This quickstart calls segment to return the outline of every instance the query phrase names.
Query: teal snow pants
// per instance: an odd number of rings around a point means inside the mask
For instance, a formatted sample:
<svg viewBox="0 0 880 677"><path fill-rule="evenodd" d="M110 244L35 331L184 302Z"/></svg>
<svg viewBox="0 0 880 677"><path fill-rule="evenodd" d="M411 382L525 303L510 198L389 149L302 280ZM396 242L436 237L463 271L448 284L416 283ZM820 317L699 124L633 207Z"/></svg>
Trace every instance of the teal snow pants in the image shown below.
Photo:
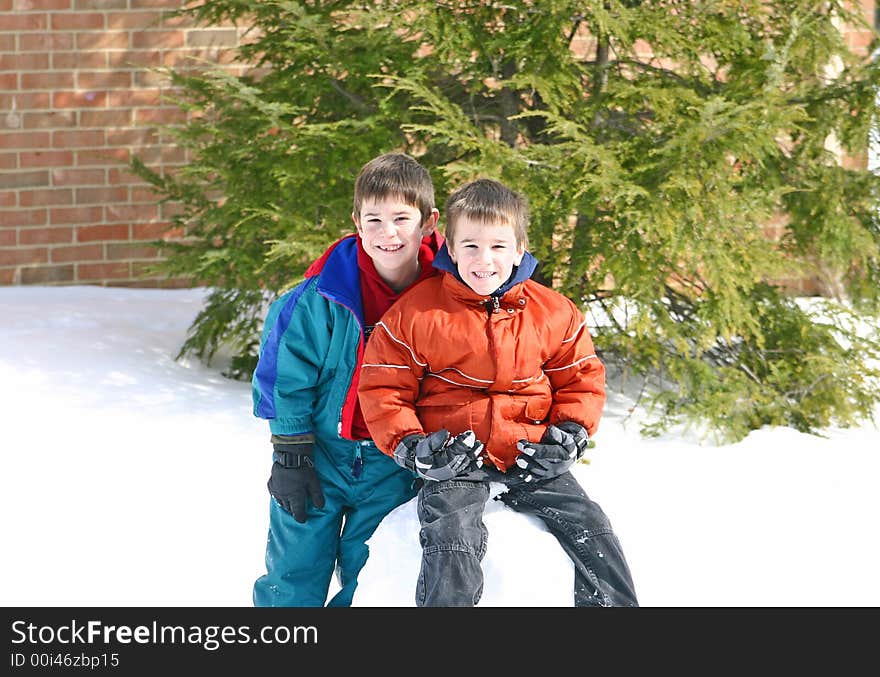
<svg viewBox="0 0 880 677"><path fill-rule="evenodd" d="M372 536L382 519L393 510L416 496L418 487L413 474L399 467L393 459L379 451L371 441L355 443L358 451L337 464L316 444L315 465L325 499L325 506L319 510L309 503L306 522L300 524L274 500L270 498L270 521L265 561L267 573L256 580L253 590L254 605L258 607L319 607L325 604L334 568L341 588L326 605L338 607L350 606L357 586L357 576L368 559L369 550L366 541Z"/></svg>

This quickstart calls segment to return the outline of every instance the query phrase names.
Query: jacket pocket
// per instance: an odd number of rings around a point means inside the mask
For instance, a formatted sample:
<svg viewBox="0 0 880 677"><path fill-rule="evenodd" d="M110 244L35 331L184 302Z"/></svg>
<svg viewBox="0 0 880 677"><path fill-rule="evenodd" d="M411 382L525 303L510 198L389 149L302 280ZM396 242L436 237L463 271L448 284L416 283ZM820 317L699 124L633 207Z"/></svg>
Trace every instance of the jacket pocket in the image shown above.
<svg viewBox="0 0 880 677"><path fill-rule="evenodd" d="M440 402L436 401L420 404L417 409L417 414L427 434L444 428L453 434L457 434L469 430L477 430L482 417L480 411L484 408L477 402L460 401L456 402Z"/></svg>
<svg viewBox="0 0 880 677"><path fill-rule="evenodd" d="M523 418L523 422L534 425L538 425L543 424L549 413L552 401L549 397L537 395L526 399L522 414Z"/></svg>

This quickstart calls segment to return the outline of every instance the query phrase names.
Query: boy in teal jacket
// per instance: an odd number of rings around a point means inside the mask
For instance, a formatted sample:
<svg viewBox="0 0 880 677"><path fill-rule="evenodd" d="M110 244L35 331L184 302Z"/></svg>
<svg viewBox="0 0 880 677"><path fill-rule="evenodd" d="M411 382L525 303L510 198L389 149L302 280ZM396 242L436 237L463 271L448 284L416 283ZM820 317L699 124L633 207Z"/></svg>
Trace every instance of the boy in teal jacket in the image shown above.
<svg viewBox="0 0 880 677"><path fill-rule="evenodd" d="M363 419L357 396L359 374L366 340L379 318L408 287L436 273L431 263L442 241L435 229L439 216L429 173L406 154L390 153L375 158L363 167L355 183L353 217L357 232L334 243L307 271L303 282L273 303L266 317L258 364L253 377L254 414L269 421L274 459L268 486L272 498L266 558L267 573L254 582L254 606L324 606L335 567L341 588L327 606L350 606L368 551L366 543L386 514L417 495L413 474L374 447Z"/></svg>

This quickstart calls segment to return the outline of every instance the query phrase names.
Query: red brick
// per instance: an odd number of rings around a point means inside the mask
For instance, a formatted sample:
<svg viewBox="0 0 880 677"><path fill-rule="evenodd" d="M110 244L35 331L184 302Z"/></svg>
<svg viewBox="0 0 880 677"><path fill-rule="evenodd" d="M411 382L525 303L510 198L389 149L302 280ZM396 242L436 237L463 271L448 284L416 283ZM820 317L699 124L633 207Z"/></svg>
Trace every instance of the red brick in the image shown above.
<svg viewBox="0 0 880 677"><path fill-rule="evenodd" d="M121 129L107 129L107 144L111 146L144 146L157 143L159 136L155 128L125 128Z"/></svg>
<svg viewBox="0 0 880 677"><path fill-rule="evenodd" d="M104 244L90 244L86 245L58 246L50 248L50 258L53 263L60 263L84 261L99 261L104 260Z"/></svg>
<svg viewBox="0 0 880 677"><path fill-rule="evenodd" d="M16 71L45 70L48 68L49 60L48 54L26 53L2 53L0 56L0 71Z"/></svg>
<svg viewBox="0 0 880 677"><path fill-rule="evenodd" d="M234 29L194 29L186 32L186 45L189 47L232 47L236 45L238 41L237 31Z"/></svg>
<svg viewBox="0 0 880 677"><path fill-rule="evenodd" d="M19 172L0 172L0 188L16 188L42 186L49 186L49 172L44 170Z"/></svg>
<svg viewBox="0 0 880 677"><path fill-rule="evenodd" d="M7 110L11 109L13 100L15 101L16 109L22 111L33 109L45 109L49 108L49 93L37 92L17 92L13 94L0 93L0 110Z"/></svg>
<svg viewBox="0 0 880 677"><path fill-rule="evenodd" d="M115 108L129 106L133 107L154 106L158 106L162 104L162 93L157 89L137 89L135 90L120 90L108 92L107 103L108 107Z"/></svg>
<svg viewBox="0 0 880 677"><path fill-rule="evenodd" d="M153 259L158 257L158 248L146 244L106 244L107 260Z"/></svg>
<svg viewBox="0 0 880 677"><path fill-rule="evenodd" d="M99 32L82 32L76 33L76 49L81 50L122 49L130 49L130 38L128 32L120 31L101 31Z"/></svg>
<svg viewBox="0 0 880 677"><path fill-rule="evenodd" d="M23 207L65 205L72 205L73 191L70 189L42 189L40 190L24 190L20 191L19 204Z"/></svg>
<svg viewBox="0 0 880 677"><path fill-rule="evenodd" d="M74 281L74 265L66 265L64 266L46 266L27 268L21 268L21 284L69 283Z"/></svg>
<svg viewBox="0 0 880 677"><path fill-rule="evenodd" d="M164 8L174 9L178 8L180 4L180 0L130 0L130 7L134 9L145 8L150 7L155 8L159 7Z"/></svg>
<svg viewBox="0 0 880 677"><path fill-rule="evenodd" d="M127 262L115 262L113 263L80 263L76 265L76 275L77 279L82 281L93 280L104 280L116 278L123 279L130 277L130 264Z"/></svg>
<svg viewBox="0 0 880 677"><path fill-rule="evenodd" d="M139 188L132 188L130 201L133 203L152 202L158 201L159 196L151 187L143 187Z"/></svg>
<svg viewBox="0 0 880 677"><path fill-rule="evenodd" d="M205 60L207 59L215 64L219 62L219 50L215 48L210 49L196 50L170 50L161 53L161 64L179 71L190 69L194 72L204 71L206 67Z"/></svg>
<svg viewBox="0 0 880 677"><path fill-rule="evenodd" d="M156 145L141 149L137 151L138 158L147 165L156 164L166 165L172 163L184 161L184 149L173 146L160 146Z"/></svg>
<svg viewBox="0 0 880 677"><path fill-rule="evenodd" d="M0 285L11 285L15 283L16 268L4 268L0 270Z"/></svg>
<svg viewBox="0 0 880 677"><path fill-rule="evenodd" d="M123 9L127 7L127 0L75 0L75 9L80 10L85 10L89 9L96 10Z"/></svg>
<svg viewBox="0 0 880 677"><path fill-rule="evenodd" d="M144 50L142 51L108 52L107 60L110 67L123 68L148 68L157 67L162 65L162 52L158 50Z"/></svg>
<svg viewBox="0 0 880 677"><path fill-rule="evenodd" d="M68 223L81 224L88 224L101 223L103 214L101 207L72 207L68 208L54 208L50 210L50 224L64 224Z"/></svg>
<svg viewBox="0 0 880 677"><path fill-rule="evenodd" d="M58 168L51 171L52 185L59 186L104 185L106 180L106 174L104 169L62 169Z"/></svg>
<svg viewBox="0 0 880 677"><path fill-rule="evenodd" d="M45 225L47 221L47 213L46 209L35 209L27 210L19 209L12 211L4 211L0 212L0 226L34 226Z"/></svg>
<svg viewBox="0 0 880 677"><path fill-rule="evenodd" d="M52 14L50 17L50 23L52 30L100 29L105 27L104 19L105 15L100 13L93 13L78 12L74 13L64 13Z"/></svg>
<svg viewBox="0 0 880 677"><path fill-rule="evenodd" d="M121 186L114 187L82 188L77 188L76 193L76 202L78 205L99 204L104 205L108 203L124 203L128 201L129 197L129 187Z"/></svg>
<svg viewBox="0 0 880 677"><path fill-rule="evenodd" d="M137 222L154 221L158 219L158 206L155 204L148 204L144 205L107 205L105 208L105 221L110 222Z"/></svg>
<svg viewBox="0 0 880 677"><path fill-rule="evenodd" d="M20 162L22 168L29 167L49 167L68 166L73 164L73 153L70 151L24 151L20 153Z"/></svg>
<svg viewBox="0 0 880 677"><path fill-rule="evenodd" d="M177 108L146 108L144 109L139 109L135 111L135 123L139 125L143 124L157 125L181 123L185 121L185 113Z"/></svg>
<svg viewBox="0 0 880 677"><path fill-rule="evenodd" d="M184 46L184 33L179 30L143 30L132 34L132 49L176 49Z"/></svg>
<svg viewBox="0 0 880 677"><path fill-rule="evenodd" d="M72 50L74 46L73 41L73 35L69 33L47 33L43 34L35 33L24 33L19 35L19 50L23 52L31 52L33 51L44 52L68 50Z"/></svg>
<svg viewBox="0 0 880 677"><path fill-rule="evenodd" d="M21 89L26 90L44 90L67 89L75 87L73 72L62 72L28 73L21 74Z"/></svg>
<svg viewBox="0 0 880 677"><path fill-rule="evenodd" d="M44 30L47 28L47 15L35 13L14 13L10 15L4 15L3 20L3 30L11 32L25 31Z"/></svg>
<svg viewBox="0 0 880 677"><path fill-rule="evenodd" d="M132 224L132 240L138 241L162 239L166 240L173 239L178 239L183 236L182 229L173 227L169 222L156 222L154 223L136 223Z"/></svg>
<svg viewBox="0 0 880 677"><path fill-rule="evenodd" d="M76 242L87 242L111 240L129 240L130 229L128 225L117 224L105 225L98 225L78 226L76 230Z"/></svg>
<svg viewBox="0 0 880 677"><path fill-rule="evenodd" d="M103 146L105 139L105 134L103 130L88 130L84 131L57 131L52 133L52 146L58 148L91 148Z"/></svg>
<svg viewBox="0 0 880 677"><path fill-rule="evenodd" d="M145 185L146 182L140 177L126 169L111 168L108 170L107 183L111 185L126 184L132 184ZM152 167L151 169L157 170L157 167Z"/></svg>
<svg viewBox="0 0 880 677"><path fill-rule="evenodd" d="M0 52L12 52L16 51L16 47L15 34L11 33L0 33Z"/></svg>
<svg viewBox="0 0 880 677"><path fill-rule="evenodd" d="M61 243L69 243L73 241L73 227L62 227L60 228L23 228L19 230L19 245L35 245Z"/></svg>
<svg viewBox="0 0 880 677"><path fill-rule="evenodd" d="M52 53L52 68L57 69L104 68L108 66L108 52L91 52L74 51L74 52Z"/></svg>
<svg viewBox="0 0 880 677"><path fill-rule="evenodd" d="M131 124L132 118L132 110L83 110L80 115L80 128L105 128L122 127Z"/></svg>
<svg viewBox="0 0 880 677"><path fill-rule="evenodd" d="M71 127L76 126L76 113L71 111L64 112L26 112L23 117L24 123L23 127L29 129L40 128L48 128Z"/></svg>
<svg viewBox="0 0 880 677"><path fill-rule="evenodd" d="M0 266L44 263L48 261L48 251L46 247L24 248L18 247L14 249L0 249Z"/></svg>
<svg viewBox="0 0 880 677"><path fill-rule="evenodd" d="M47 132L5 132L2 137L2 144L5 149L30 149L48 147L50 140L50 134Z"/></svg>
<svg viewBox="0 0 880 677"><path fill-rule="evenodd" d="M26 9L21 5L26 5L27 9L34 10L50 11L55 10L63 10L70 9L71 5L71 0L13 0L13 6L18 9Z"/></svg>
<svg viewBox="0 0 880 677"><path fill-rule="evenodd" d="M14 152L9 152L7 153L0 153L0 170L12 170L18 168L18 154Z"/></svg>
<svg viewBox="0 0 880 677"><path fill-rule="evenodd" d="M101 89L130 88L132 83L132 73L125 71L112 71L108 72L100 71L96 72L79 72L77 75L77 86L82 89Z"/></svg>
<svg viewBox="0 0 880 677"><path fill-rule="evenodd" d="M164 27L164 22L162 19L162 10L158 9L146 9L141 11L128 10L121 12L115 12L111 11L106 13L107 23L107 29L126 30L140 30L148 28L153 28Z"/></svg>
<svg viewBox="0 0 880 677"><path fill-rule="evenodd" d="M100 108L106 106L107 93L104 91L57 91L52 93L52 105L56 108Z"/></svg>
<svg viewBox="0 0 880 677"><path fill-rule="evenodd" d="M170 28L183 28L194 27L195 24L192 18L187 16L176 16L166 12L162 19L161 27ZM220 22L216 27L227 27L232 24L227 24Z"/></svg>
<svg viewBox="0 0 880 677"><path fill-rule="evenodd" d="M80 150L76 151L76 166L103 165L113 165L121 163L128 164L130 157L130 153L128 149L124 148L106 148L94 150Z"/></svg>
<svg viewBox="0 0 880 677"><path fill-rule="evenodd" d="M171 81L170 77L164 73L150 70L138 70L133 72L133 86L138 87L153 87L166 88L170 87Z"/></svg>
<svg viewBox="0 0 880 677"><path fill-rule="evenodd" d="M0 232L0 247L14 247L17 243L17 231L14 229L2 229Z"/></svg>
<svg viewBox="0 0 880 677"><path fill-rule="evenodd" d="M0 191L0 207L15 207L17 204L17 197L18 193L15 191Z"/></svg>

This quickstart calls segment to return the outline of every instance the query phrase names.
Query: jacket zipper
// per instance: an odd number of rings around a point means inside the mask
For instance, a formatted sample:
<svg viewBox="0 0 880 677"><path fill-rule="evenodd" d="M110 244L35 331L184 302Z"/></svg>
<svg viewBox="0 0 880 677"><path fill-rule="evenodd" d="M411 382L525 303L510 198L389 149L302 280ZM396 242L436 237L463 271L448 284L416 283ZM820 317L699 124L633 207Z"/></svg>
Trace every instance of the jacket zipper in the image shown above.
<svg viewBox="0 0 880 677"><path fill-rule="evenodd" d="M358 478L361 476L363 467L363 461L361 453L361 445L362 444L358 443L355 454L355 458L352 467L352 473L353 477Z"/></svg>

